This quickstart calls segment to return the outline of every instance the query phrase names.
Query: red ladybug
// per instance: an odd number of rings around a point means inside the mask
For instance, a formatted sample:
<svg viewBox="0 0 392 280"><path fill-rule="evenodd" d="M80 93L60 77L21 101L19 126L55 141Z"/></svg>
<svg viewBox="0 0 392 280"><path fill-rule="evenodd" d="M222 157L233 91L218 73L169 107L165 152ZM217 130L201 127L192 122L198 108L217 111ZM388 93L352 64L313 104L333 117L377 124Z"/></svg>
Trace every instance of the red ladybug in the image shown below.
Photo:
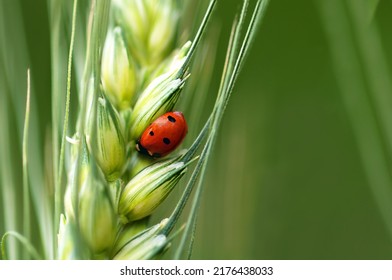
<svg viewBox="0 0 392 280"><path fill-rule="evenodd" d="M159 117L145 130L140 138L137 142L136 149L142 153L148 154L153 157L162 157L168 154L177 148L181 143L185 137L187 133L188 129L186 121L182 112L174 111L176 112L169 112Z"/></svg>

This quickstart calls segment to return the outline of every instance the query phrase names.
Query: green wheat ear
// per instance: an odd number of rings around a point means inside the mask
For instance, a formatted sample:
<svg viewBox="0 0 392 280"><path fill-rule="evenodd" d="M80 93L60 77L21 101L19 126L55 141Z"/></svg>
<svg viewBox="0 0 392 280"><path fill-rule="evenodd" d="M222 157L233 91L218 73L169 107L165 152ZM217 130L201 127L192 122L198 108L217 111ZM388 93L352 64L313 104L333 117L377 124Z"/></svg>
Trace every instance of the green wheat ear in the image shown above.
<svg viewBox="0 0 392 280"><path fill-rule="evenodd" d="M188 241L194 233L195 222L206 169L225 109L257 28L269 1L258 0L246 25L249 0L244 0L238 19L234 21L232 35L229 42L221 85L216 97L216 102L207 121L190 146L159 160L139 154L135 148L135 143L148 125L162 114L177 108L189 81L193 78L191 64L206 63L197 59L197 53L218 0L211 0L199 25L195 36L181 41L180 30L181 15L185 6L176 0L161 1L155 0L138 1L126 0L91 0L89 6L76 0L72 4L49 0L51 19L53 67L53 129L52 133L53 151L53 162L51 187L53 196L48 198L54 214L40 217L42 232L40 239L42 243L51 242L35 249L31 244L37 244L30 233L32 221L25 218L23 226L23 235L11 230L3 236L1 245L3 257L21 258L94 259L155 259L167 252L173 239L180 237L180 244L175 250L173 258L182 258ZM36 181L29 179L31 162L28 153L30 114L30 85L29 81L24 125L23 154L24 216L28 217L30 207L40 214L39 204L30 205L30 193L37 190ZM169 217L158 217L159 223L151 225L152 218L160 214L156 210L175 188L181 189L182 194ZM196 191L186 225L177 224L195 186ZM15 243L6 241L12 236L20 242L23 255L14 252ZM65 25L70 31L71 37L63 41L59 33ZM64 8L72 17L71 23L60 13ZM186 182L180 181L188 171L190 175ZM44 221L49 221L50 229L44 230ZM79 29L87 29L87 34L79 33ZM48 231L52 233L48 239L44 238Z"/></svg>

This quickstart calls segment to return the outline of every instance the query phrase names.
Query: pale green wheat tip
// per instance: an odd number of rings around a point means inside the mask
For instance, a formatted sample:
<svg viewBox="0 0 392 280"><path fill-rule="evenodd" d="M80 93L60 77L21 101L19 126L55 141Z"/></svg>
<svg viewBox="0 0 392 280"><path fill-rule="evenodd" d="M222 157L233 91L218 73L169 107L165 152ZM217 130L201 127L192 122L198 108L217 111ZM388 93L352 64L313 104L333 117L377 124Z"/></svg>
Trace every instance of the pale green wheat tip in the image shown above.
<svg viewBox="0 0 392 280"><path fill-rule="evenodd" d="M89 174L90 166L90 156L86 145L81 143L81 142L76 135L72 139L71 149L70 147L71 152L69 170L67 176L68 180L67 182L67 186L64 197L64 206L65 212L68 218L75 219L75 214L74 207L72 199L74 190L78 192L81 190L81 186L83 186L88 178ZM80 157L80 163L78 160L76 152L79 150L79 145L83 145ZM76 177L75 175L78 170L79 175L78 178L78 182L76 182Z"/></svg>
<svg viewBox="0 0 392 280"><path fill-rule="evenodd" d="M152 164L141 171L125 186L120 197L119 206L118 211L123 222L138 220L150 215L161 203L166 198L183 175L185 174L187 165L183 162L179 161L181 157L176 157L178 158L166 160Z"/></svg>
<svg viewBox="0 0 392 280"><path fill-rule="evenodd" d="M177 77L178 73L186 62L188 53L190 46L190 42L187 42L175 56L162 67L166 71L154 79L140 95L135 105L130 119L131 125L130 131L131 139L135 140L139 138L142 133L156 118L173 109L180 95L181 91L188 76L182 77Z"/></svg>
<svg viewBox="0 0 392 280"><path fill-rule="evenodd" d="M130 107L137 87L137 78L135 64L132 57L128 53L126 44L123 37L123 33L120 27L116 27L109 30L105 42L102 58L102 64L101 77L103 89L110 100L116 107L122 110Z"/></svg>
<svg viewBox="0 0 392 280"><path fill-rule="evenodd" d="M94 118L94 114L91 114L90 125L92 125L89 146L94 157L105 176L108 181L114 181L119 178L122 173L126 159L126 146L123 134L123 125L120 120L118 113L108 100L103 96L98 98L96 120Z"/></svg>
<svg viewBox="0 0 392 280"><path fill-rule="evenodd" d="M57 254L58 254L57 258L61 260L67 260L74 259L78 258L79 252L76 244L78 244L77 238L77 234L75 229L66 217L61 213L60 219L59 232L57 237L58 243L58 250Z"/></svg>
<svg viewBox="0 0 392 280"><path fill-rule="evenodd" d="M116 230L117 218L114 210L109 191L106 188L103 181L99 180L99 176L97 176L91 172L84 184L79 194L79 222L80 230L86 242L93 253L98 254L110 249L114 242L116 235Z"/></svg>
<svg viewBox="0 0 392 280"><path fill-rule="evenodd" d="M143 231L147 229L148 225L149 217L147 217L147 218L136 221L129 223L123 227L119 233L112 251L116 253L122 249L126 244L136 236Z"/></svg>
<svg viewBox="0 0 392 280"><path fill-rule="evenodd" d="M149 259L153 258L163 251L168 244L168 241L166 236L160 233L162 229L167 225L168 219L164 219L158 224L153 226L132 238L114 257L114 259L119 260L132 260L139 259L137 260Z"/></svg>
<svg viewBox="0 0 392 280"><path fill-rule="evenodd" d="M171 47L173 46L178 26L179 13L175 1L171 0L162 1L158 0L114 0L112 5L113 17L115 20L115 24L123 27L128 44L133 56L137 59L138 63L148 68L153 68L161 63L167 54L171 52Z"/></svg>

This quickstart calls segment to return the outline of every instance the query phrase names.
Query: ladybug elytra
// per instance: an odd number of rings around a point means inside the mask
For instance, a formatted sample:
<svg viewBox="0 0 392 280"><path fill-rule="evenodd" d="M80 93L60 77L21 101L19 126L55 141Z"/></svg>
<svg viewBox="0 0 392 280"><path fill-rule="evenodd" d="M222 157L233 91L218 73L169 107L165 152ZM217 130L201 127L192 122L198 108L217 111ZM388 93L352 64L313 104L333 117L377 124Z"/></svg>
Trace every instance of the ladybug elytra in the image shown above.
<svg viewBox="0 0 392 280"><path fill-rule="evenodd" d="M185 137L188 129L186 121L182 112L174 111L176 112L169 112L159 117L153 122L150 125L143 133L139 140L137 141L136 148L139 152L147 154L153 157L162 157L168 154L177 148L181 143Z"/></svg>

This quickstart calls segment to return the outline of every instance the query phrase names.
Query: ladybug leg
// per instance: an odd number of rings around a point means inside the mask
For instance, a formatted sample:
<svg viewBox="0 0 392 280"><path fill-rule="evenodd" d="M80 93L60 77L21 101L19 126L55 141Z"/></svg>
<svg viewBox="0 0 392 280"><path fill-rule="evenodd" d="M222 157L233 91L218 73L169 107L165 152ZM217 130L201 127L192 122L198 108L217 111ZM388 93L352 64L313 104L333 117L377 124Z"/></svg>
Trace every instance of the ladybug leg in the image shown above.
<svg viewBox="0 0 392 280"><path fill-rule="evenodd" d="M137 151L143 154L145 154L155 158L157 158L161 157L161 154L157 153L153 153L142 146L138 140L135 147Z"/></svg>
<svg viewBox="0 0 392 280"><path fill-rule="evenodd" d="M151 156L150 152L141 145L139 141L137 142L135 147L138 152L149 155Z"/></svg>

